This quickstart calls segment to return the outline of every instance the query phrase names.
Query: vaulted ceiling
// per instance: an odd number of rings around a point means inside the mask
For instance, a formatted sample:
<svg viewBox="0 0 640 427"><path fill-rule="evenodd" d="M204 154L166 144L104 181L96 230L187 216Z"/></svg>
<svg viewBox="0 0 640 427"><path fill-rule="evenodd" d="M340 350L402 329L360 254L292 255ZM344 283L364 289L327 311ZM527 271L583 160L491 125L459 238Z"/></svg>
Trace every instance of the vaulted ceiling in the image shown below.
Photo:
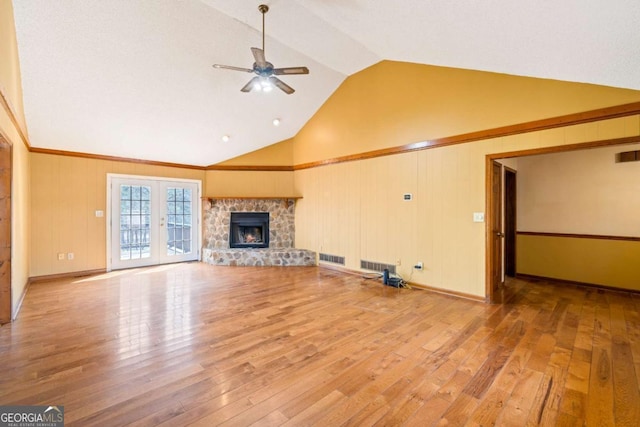
<svg viewBox="0 0 640 427"><path fill-rule="evenodd" d="M397 0L262 0L271 8L266 17L266 58L277 67L308 66L310 75L280 77L297 92L243 93L239 91L253 75L211 67L215 63L251 68L254 60L249 49L262 44L260 1L211 0L13 0L28 133L32 147L204 166L220 162L294 136L347 77L384 59L612 86L640 90L640 3L636 0L520 0ZM274 118L280 118L280 126L273 126Z"/></svg>

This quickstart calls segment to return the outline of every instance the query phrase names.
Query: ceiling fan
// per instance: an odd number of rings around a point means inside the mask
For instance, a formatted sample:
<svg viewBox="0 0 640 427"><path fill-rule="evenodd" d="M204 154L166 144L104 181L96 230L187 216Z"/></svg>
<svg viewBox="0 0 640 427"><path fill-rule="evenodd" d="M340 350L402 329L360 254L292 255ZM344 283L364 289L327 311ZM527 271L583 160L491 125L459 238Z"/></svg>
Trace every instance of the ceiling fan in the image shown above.
<svg viewBox="0 0 640 427"><path fill-rule="evenodd" d="M287 94L291 94L295 92L293 88L274 76L284 75L309 74L309 69L305 67L274 68L273 64L265 60L265 14L270 10L267 5L262 4L257 8L262 14L262 49L254 47L251 48L255 61L252 69L218 64L214 64L213 67L219 69L226 69L258 74L252 78L241 90L242 92L259 91L263 91L267 92L272 90L274 86L280 89Z"/></svg>

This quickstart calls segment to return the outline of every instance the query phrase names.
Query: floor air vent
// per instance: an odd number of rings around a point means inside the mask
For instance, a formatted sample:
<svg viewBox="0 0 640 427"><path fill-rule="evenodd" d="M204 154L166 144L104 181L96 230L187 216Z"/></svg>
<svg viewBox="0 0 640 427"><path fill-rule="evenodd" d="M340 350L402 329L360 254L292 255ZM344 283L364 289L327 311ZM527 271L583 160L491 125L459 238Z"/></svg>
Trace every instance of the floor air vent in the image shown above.
<svg viewBox="0 0 640 427"><path fill-rule="evenodd" d="M395 265L369 261L361 260L360 268L363 269L370 270L378 272L382 272L384 269L388 269L391 274L396 274L396 267Z"/></svg>
<svg viewBox="0 0 640 427"><path fill-rule="evenodd" d="M319 260L322 261L334 263L336 264L345 265L345 258L342 256L331 255L329 254L320 253L319 256Z"/></svg>

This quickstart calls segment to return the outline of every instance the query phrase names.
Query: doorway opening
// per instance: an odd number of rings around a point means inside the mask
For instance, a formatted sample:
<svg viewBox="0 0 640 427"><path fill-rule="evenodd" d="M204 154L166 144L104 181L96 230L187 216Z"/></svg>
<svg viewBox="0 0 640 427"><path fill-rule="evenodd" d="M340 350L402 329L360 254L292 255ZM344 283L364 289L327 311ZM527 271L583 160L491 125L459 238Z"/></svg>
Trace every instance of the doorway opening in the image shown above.
<svg viewBox="0 0 640 427"><path fill-rule="evenodd" d="M510 277L516 277L516 235L517 227L516 223L517 219L517 171L505 166L504 169L504 256L504 275Z"/></svg>
<svg viewBox="0 0 640 427"><path fill-rule="evenodd" d="M505 296L504 292L500 292L503 279L518 274L516 262L516 250L518 233L516 219L518 214L516 210L517 196L513 187L517 187L516 172L517 168L501 166L504 170L504 174L498 174L495 170L495 164L499 162L509 164L511 159L516 160L520 158L537 155L579 151L581 150L633 144L640 142L640 137L629 137L616 139L595 141L579 144L541 148L511 152L490 154L486 156L486 207L487 211L485 235L486 249L486 283L485 290L487 302L498 303L504 301ZM504 181L504 219L503 229L499 225L503 212L500 204L503 199L503 195L496 189L502 186L498 180ZM496 238L501 232L504 236L504 242ZM496 274L499 270L504 270L504 275ZM513 217L513 223L509 224L509 216ZM504 247L504 251L500 251L500 247ZM509 202L514 205L509 207Z"/></svg>

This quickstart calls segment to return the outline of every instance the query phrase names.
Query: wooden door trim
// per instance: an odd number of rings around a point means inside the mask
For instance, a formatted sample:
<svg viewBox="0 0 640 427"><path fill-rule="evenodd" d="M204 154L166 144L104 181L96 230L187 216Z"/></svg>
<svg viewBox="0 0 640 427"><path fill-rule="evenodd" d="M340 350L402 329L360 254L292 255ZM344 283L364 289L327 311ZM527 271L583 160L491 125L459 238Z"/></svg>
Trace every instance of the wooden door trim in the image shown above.
<svg viewBox="0 0 640 427"><path fill-rule="evenodd" d="M0 294L6 295L6 300L0 297L0 324L11 322L13 314L12 289L12 268L11 257L12 235L12 220L11 216L12 196L12 171L13 167L12 162L13 157L12 154L13 147L5 137L0 133L0 145L3 151L7 148L7 153L0 154L1 156L9 155L8 166L9 171L8 178L7 195L9 208L5 210L7 217L1 217L2 222L8 223L8 234L7 239L8 243L8 247L0 248L3 254L8 254L8 259L0 259L1 264L8 263L8 267L5 274L0 277Z"/></svg>
<svg viewBox="0 0 640 427"><path fill-rule="evenodd" d="M488 156L486 158L485 172L486 178L485 196L486 210L487 214L485 218L485 296L485 302L493 302L493 279L492 275L494 240L492 237L492 228L493 216L495 213L493 207L493 194L492 190L493 186L493 164L495 159Z"/></svg>

